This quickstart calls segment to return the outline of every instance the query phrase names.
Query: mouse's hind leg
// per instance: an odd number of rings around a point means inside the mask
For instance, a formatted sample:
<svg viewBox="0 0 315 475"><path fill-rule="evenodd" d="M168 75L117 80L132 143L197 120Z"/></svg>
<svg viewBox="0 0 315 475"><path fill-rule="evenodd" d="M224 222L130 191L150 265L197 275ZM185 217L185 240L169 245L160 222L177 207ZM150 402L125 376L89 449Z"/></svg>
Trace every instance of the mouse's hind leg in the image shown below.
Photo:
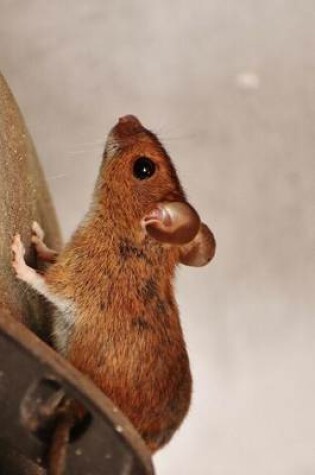
<svg viewBox="0 0 315 475"><path fill-rule="evenodd" d="M44 232L40 225L35 221L34 221L31 228L32 230L32 236L31 240L36 250L38 256L42 261L49 262L55 262L57 258L58 254L57 252L49 248L44 242Z"/></svg>

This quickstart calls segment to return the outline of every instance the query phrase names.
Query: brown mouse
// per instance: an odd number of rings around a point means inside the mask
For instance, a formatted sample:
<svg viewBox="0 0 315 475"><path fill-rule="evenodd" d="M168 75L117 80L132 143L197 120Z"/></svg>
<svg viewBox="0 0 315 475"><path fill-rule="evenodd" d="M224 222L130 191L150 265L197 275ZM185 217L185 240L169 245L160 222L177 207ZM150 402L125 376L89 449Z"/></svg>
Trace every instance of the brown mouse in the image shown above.
<svg viewBox="0 0 315 475"><path fill-rule="evenodd" d="M76 367L91 378L103 391L128 417L142 436L150 450L154 452L169 441L187 413L190 404L192 383L189 363L173 289L174 272L177 264L200 266L207 264L214 255L215 242L211 232L188 202L170 158L155 135L144 127L135 116L122 117L109 134L90 210L59 256L44 246L42 232L38 225L33 225L33 241L40 258L52 262L43 275L26 265L24 258L24 249L19 236L15 236L12 246L14 268L18 277L47 298L56 308L53 327L54 346Z"/></svg>

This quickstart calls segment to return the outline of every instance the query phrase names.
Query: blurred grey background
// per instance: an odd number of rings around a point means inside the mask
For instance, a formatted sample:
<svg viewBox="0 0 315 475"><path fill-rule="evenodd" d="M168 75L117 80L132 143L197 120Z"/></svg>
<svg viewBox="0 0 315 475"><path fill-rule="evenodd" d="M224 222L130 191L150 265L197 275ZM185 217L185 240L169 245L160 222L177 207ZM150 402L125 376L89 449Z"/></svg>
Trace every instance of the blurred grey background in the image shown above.
<svg viewBox="0 0 315 475"><path fill-rule="evenodd" d="M169 446L154 458L158 474L261 475L315 475L315 322L314 318L315 226L314 150L315 141L315 3L310 0L252 0L148 1L54 0L0 0L0 66L16 96L34 139L52 191L65 237L69 236L87 209L107 132L119 116L129 113L137 115L145 125L158 133L174 160L189 197L216 235L219 248L214 262L205 269L181 268L178 273L177 293L194 376L194 400L189 416Z"/></svg>

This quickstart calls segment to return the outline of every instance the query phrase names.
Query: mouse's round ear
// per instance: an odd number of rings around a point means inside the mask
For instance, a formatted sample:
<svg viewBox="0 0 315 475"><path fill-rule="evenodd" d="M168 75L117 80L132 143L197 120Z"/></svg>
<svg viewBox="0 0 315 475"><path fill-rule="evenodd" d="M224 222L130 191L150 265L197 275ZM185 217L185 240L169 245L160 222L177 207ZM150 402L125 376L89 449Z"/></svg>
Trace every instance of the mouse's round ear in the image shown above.
<svg viewBox="0 0 315 475"><path fill-rule="evenodd" d="M200 218L196 211L188 203L182 202L171 202L167 203L160 203L142 219L142 224L148 235L161 242L177 245L181 245L186 244L192 241L198 233L200 226Z"/></svg>
<svg viewBox="0 0 315 475"><path fill-rule="evenodd" d="M216 244L215 239L213 234L206 224L202 223L201 224L199 231L194 239L190 242L180 247L180 262L185 265L190 266L199 267L203 266L207 264L211 261L214 256L216 248Z"/></svg>

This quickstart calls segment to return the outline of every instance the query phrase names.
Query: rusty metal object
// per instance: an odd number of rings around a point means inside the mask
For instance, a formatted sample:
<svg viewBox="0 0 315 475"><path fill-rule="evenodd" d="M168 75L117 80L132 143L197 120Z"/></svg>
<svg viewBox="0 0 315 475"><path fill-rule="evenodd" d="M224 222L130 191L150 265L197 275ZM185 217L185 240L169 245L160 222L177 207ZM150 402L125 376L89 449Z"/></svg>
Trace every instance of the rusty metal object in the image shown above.
<svg viewBox="0 0 315 475"><path fill-rule="evenodd" d="M15 233L20 233L27 250L26 258L29 264L36 268L36 256L30 245L31 241L31 223L35 220L41 224L46 234L45 239L50 247L58 250L61 245L61 237L56 215L44 175L41 168L34 145L16 101L4 78L0 72L0 309L9 309L13 317L21 321L43 338L48 338L49 333L49 308L41 298L18 281L13 274L11 267L11 252L10 247L12 238Z"/></svg>
<svg viewBox="0 0 315 475"><path fill-rule="evenodd" d="M34 466L34 473L45 473L45 456L49 444L49 440L38 424L38 411L54 405L54 398L58 401L61 389L70 397L80 402L86 409L90 415L85 424L79 427L68 448L66 473L78 475L149 475L154 473L150 456L142 439L130 423L105 395L66 361L21 324L2 312L0 319L0 447L6 446L21 455L28 464ZM8 469L5 473L22 474ZM1 453L0 448L0 466L1 474ZM33 471L25 471L27 475Z"/></svg>

